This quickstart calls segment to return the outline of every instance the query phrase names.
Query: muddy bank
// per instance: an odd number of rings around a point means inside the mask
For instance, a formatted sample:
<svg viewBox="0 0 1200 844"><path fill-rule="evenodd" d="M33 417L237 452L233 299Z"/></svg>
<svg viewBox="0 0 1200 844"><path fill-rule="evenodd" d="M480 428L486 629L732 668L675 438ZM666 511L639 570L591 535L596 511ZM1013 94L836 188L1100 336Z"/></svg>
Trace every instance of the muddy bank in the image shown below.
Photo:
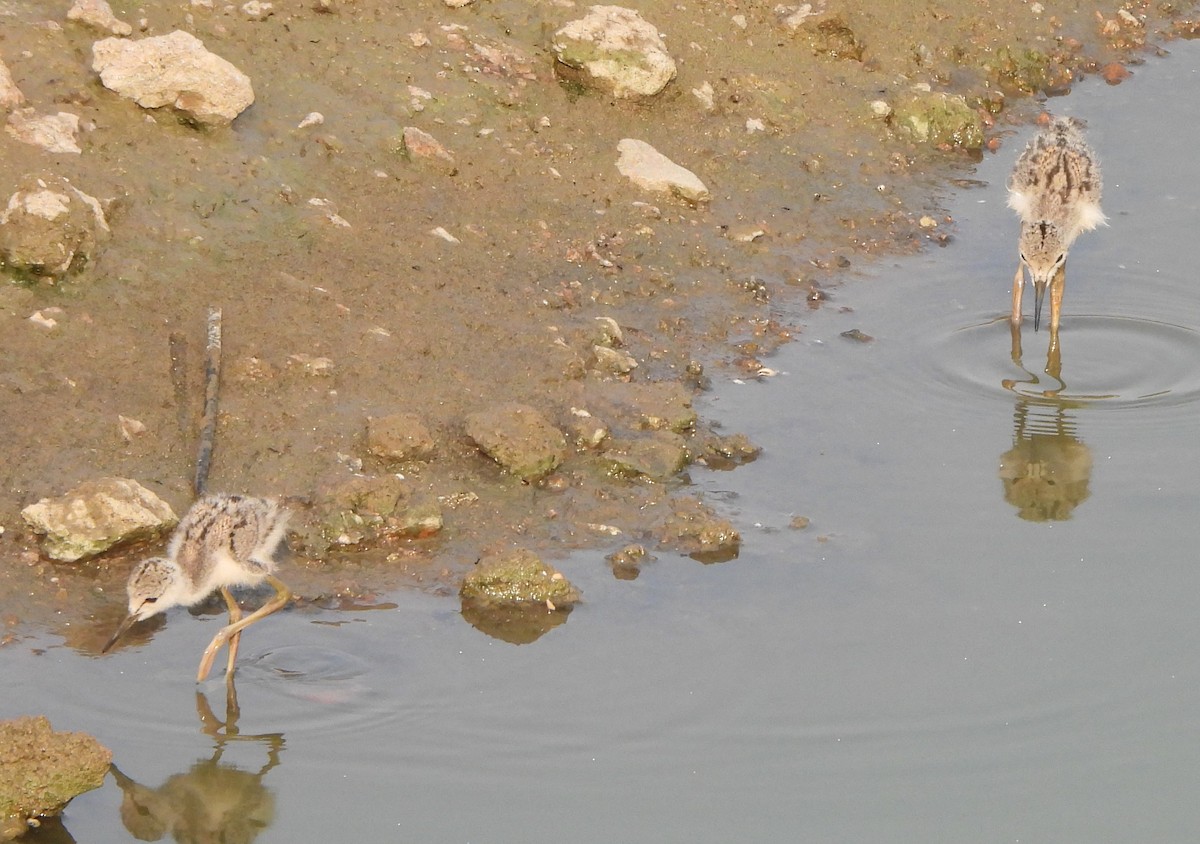
<svg viewBox="0 0 1200 844"><path fill-rule="evenodd" d="M1191 28L1183 7L1054 3L828 3L815 18L767 3L637 7L663 36L677 73L661 94L639 102L617 99L555 76L553 34L587 10L577 5L394 3L330 0L271 10L204 3L146 10L116 2L113 11L140 38L187 30L252 80L255 102L228 126L199 126L168 108L148 110L103 87L91 68L93 43L108 35L66 17L68 6L0 1L0 57L35 112L77 116L79 153L47 151L0 132L0 198L7 198L28 174L55 174L102 203L110 231L89 260L55 283L11 271L0 289L5 354L0 366L0 587L11 637L26 623L61 626L73 646L96 648L123 612L120 586L138 547L72 566L46 561L19 516L22 507L98 476L133 477L183 512L190 500L206 308L223 308L226 366L212 488L288 497L301 528L286 578L308 605L332 606L406 583L452 595L460 575L483 554L520 545L547 556L585 545L616 551L635 542L703 555L708 516L687 494L688 461L734 467L753 450L714 438L716 420L688 417L686 404L712 378L770 378L770 352L805 327L780 323L774 304L808 297L810 318L854 305L853 272L876 255L914 250L954 235L937 202L941 184L969 173L973 157L1005 150L1006 125L1031 118L1045 92L1064 93L1078 74L1133 64ZM511 403L535 409L564 439L546 472L507 471L469 434L470 418ZM638 138L698 176L712 196L699 205L639 187L616 171L619 141ZM947 135L920 131L911 103L947 94L970 125ZM372 423L402 414L422 447L380 445ZM423 509L415 530L391 530L409 502ZM356 502L335 532L323 521L341 500Z"/></svg>

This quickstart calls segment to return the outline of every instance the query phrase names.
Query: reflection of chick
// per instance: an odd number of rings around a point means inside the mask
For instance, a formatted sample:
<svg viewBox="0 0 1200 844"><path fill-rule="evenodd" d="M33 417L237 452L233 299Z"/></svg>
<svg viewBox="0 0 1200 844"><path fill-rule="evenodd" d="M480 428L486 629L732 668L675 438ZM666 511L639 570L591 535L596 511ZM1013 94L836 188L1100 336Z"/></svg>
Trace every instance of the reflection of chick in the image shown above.
<svg viewBox="0 0 1200 844"><path fill-rule="evenodd" d="M1001 456L999 475L1004 484L1005 500L1017 507L1019 516L1030 521L1059 521L1068 519L1075 508L1088 498L1092 460L1090 450L1085 444L1066 434L1033 434L1018 439L1014 447Z"/></svg>
<svg viewBox="0 0 1200 844"><path fill-rule="evenodd" d="M169 832L177 842L227 842L231 844L250 844L274 819L274 795L261 782L262 773L252 773L221 764L216 759L197 762L188 772L170 777L161 787L154 789L134 782L113 765L111 769L123 793L121 818L129 833L139 840L156 842Z"/></svg>

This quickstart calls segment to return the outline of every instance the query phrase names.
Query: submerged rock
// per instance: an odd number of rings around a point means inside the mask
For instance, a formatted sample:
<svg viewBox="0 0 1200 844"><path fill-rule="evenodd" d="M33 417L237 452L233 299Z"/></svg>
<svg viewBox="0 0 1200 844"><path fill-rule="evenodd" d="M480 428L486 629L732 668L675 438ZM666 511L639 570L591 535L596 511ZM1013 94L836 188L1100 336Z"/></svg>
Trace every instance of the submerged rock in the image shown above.
<svg viewBox="0 0 1200 844"><path fill-rule="evenodd" d="M174 526L178 518L167 503L134 480L114 477L109 477L82 483L61 497L43 499L23 509L22 517L34 532L45 535L44 551L51 559L72 562L99 554L119 544L148 538Z"/></svg>
<svg viewBox="0 0 1200 844"><path fill-rule="evenodd" d="M465 431L481 450L505 469L525 481L538 480L557 468L567 456L567 442L565 436L538 411L530 406L514 403L507 403L467 416Z"/></svg>
<svg viewBox="0 0 1200 844"><path fill-rule="evenodd" d="M94 738L83 733L55 732L47 718L38 716L0 722L0 841L20 837L41 819L59 815L68 802L76 796L102 786L113 755Z"/></svg>
<svg viewBox="0 0 1200 844"><path fill-rule="evenodd" d="M403 129L401 140L401 150L411 161L423 160L451 175L457 174L457 166L453 156L433 135L418 128L410 126Z"/></svg>
<svg viewBox="0 0 1200 844"><path fill-rule="evenodd" d="M184 31L176 31L167 35L132 41L115 38L100 40L93 45L93 70L98 73L104 86L146 108L172 106L197 123L209 125L228 125L255 100L249 77L228 61L208 51L199 39Z"/></svg>
<svg viewBox="0 0 1200 844"><path fill-rule="evenodd" d="M664 547L675 549L699 561L707 563L722 562L737 558L740 548L741 536L732 523L715 515L711 509L696 498L683 498L673 502L671 515L660 530L660 544Z"/></svg>
<svg viewBox="0 0 1200 844"><path fill-rule="evenodd" d="M574 604L580 600L581 594L563 575L527 549L516 549L511 551L483 558L464 578L460 588L460 595L464 598L489 604L512 605L526 604L543 606L552 610Z"/></svg>
<svg viewBox="0 0 1200 844"><path fill-rule="evenodd" d="M619 156L617 166L619 172L644 189L670 193L692 202L707 202L711 196L707 187L695 174L670 160L649 144L639 140L627 138L618 143Z"/></svg>
<svg viewBox="0 0 1200 844"><path fill-rule="evenodd" d="M6 128L6 133L18 141L43 148L48 152L56 154L80 154L81 150L78 144L79 116L64 111L51 115L41 115L31 108L25 108L14 112L9 118Z"/></svg>
<svg viewBox="0 0 1200 844"><path fill-rule="evenodd" d="M56 279L88 263L94 256L98 242L109 234L109 228L98 200L78 190L64 177L31 175L24 178L0 215L0 262L18 274Z"/></svg>
<svg viewBox="0 0 1200 844"><path fill-rule="evenodd" d="M592 6L587 16L567 24L555 33L552 48L556 59L555 70L563 79L608 93L617 98L644 98L660 93L676 75L676 67L655 27L633 10L617 6Z"/></svg>

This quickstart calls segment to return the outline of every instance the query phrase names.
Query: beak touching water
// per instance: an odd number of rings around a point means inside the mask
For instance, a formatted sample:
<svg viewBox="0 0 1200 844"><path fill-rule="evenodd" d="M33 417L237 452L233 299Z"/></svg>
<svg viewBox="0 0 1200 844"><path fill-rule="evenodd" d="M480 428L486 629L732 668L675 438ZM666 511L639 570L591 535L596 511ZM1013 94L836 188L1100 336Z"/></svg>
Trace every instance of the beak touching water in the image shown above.
<svg viewBox="0 0 1200 844"><path fill-rule="evenodd" d="M129 614L123 620L113 635L103 647L100 653L107 653L124 634L139 620L137 616L133 614Z"/></svg>
<svg viewBox="0 0 1200 844"><path fill-rule="evenodd" d="M1048 281L1034 280L1035 301L1034 314L1034 326L1035 332L1039 329L1040 321L1040 315L1042 308L1045 293L1048 285Z"/></svg>

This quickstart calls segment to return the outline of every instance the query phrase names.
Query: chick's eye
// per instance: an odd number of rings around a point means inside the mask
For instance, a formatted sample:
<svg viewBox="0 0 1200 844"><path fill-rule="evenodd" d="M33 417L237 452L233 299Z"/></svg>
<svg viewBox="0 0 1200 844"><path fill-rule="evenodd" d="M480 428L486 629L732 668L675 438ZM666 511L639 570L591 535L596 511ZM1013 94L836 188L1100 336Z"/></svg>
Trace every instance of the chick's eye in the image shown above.
<svg viewBox="0 0 1200 844"><path fill-rule="evenodd" d="M1065 260L1066 254L1062 252L1057 258L1055 264L1062 264Z"/></svg>
<svg viewBox="0 0 1200 844"><path fill-rule="evenodd" d="M144 601L144 603L149 604L153 604L157 602L158 598L156 597L147 597Z"/></svg>

